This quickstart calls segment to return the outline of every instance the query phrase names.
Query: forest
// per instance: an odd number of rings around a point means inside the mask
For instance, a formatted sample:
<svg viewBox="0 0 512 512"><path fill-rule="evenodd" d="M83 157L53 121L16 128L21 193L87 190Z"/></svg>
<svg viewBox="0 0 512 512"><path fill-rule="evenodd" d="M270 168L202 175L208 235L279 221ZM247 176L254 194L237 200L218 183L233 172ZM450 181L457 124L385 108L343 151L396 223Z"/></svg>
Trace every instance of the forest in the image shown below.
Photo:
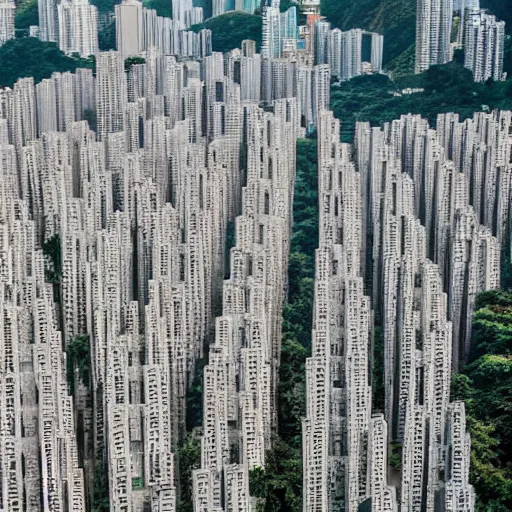
<svg viewBox="0 0 512 512"><path fill-rule="evenodd" d="M212 41L213 51L225 53L230 51L235 48L240 48L243 40L250 39L256 41L258 51L261 46L262 30L261 25L261 16L242 12L230 12L208 20L205 23L191 27L191 30L198 32L202 29L210 29L212 32Z"/></svg>
<svg viewBox="0 0 512 512"><path fill-rule="evenodd" d="M473 321L472 351L469 363L460 373L453 376L452 383L452 399L464 400L466 404L467 422L471 436L472 447L470 479L477 493L477 510L484 512L504 512L512 510L512 293L496 291L479 295L477 308Z"/></svg>

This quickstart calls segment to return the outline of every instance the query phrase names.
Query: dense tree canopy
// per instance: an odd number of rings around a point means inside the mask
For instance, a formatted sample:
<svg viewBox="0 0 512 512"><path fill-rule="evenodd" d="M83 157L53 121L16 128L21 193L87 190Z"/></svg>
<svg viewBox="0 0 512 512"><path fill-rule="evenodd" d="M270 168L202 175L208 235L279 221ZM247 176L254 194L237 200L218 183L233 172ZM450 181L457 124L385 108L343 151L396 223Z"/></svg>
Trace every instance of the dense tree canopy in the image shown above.
<svg viewBox="0 0 512 512"><path fill-rule="evenodd" d="M351 142L353 138L355 121L367 121L377 125L397 119L402 115L410 113L423 115L434 127L438 113L457 112L462 119L472 117L475 111L498 108L512 109L511 83L505 82L478 84L473 82L471 72L458 63L451 63L443 66L434 66L421 75L401 78L394 81L383 75L362 76L332 87L331 106L337 118L341 120L343 142ZM424 89L424 92L409 94L395 95L402 90L410 87Z"/></svg>
<svg viewBox="0 0 512 512"><path fill-rule="evenodd" d="M474 315L471 359L470 363L461 373L454 375L452 383L452 399L460 399L466 402L467 420L470 429L472 445L471 466L471 480L477 492L478 510L496 512L512 510L512 293L493 291L480 294L476 305L478 309Z"/></svg>
<svg viewBox="0 0 512 512"><path fill-rule="evenodd" d="M178 508L178 512L191 512L193 509L192 490L193 486L192 479L192 472L201 467L201 448L200 439L195 432L189 432L186 439L181 443L177 451L176 456L178 466L181 489L181 493Z"/></svg>
<svg viewBox="0 0 512 512"><path fill-rule="evenodd" d="M31 25L39 25L38 8L38 4L37 0L27 0L17 7L15 15L15 26L17 34L21 34L28 35L28 30Z"/></svg>
<svg viewBox="0 0 512 512"><path fill-rule="evenodd" d="M240 48L242 41L246 39L251 39L256 41L258 49L261 45L262 33L262 20L260 16L241 12L230 12L211 19L202 24L193 26L191 29L197 32L204 28L212 30L213 47L213 51L226 53L235 48Z"/></svg>
<svg viewBox="0 0 512 512"><path fill-rule="evenodd" d="M342 0L321 0L322 14L335 26L345 30L353 28L362 28L383 34L385 38L384 53L384 62L387 68L401 75L414 70L415 35L416 29L416 0ZM507 23L507 32L512 32L512 0L481 0L481 7L485 8ZM505 67L512 71L512 44L507 46L509 52L506 56Z"/></svg>
<svg viewBox="0 0 512 512"><path fill-rule="evenodd" d="M385 36L384 55L384 62L388 63L402 54L412 46L415 40L416 12L416 0L360 0L356 2L352 0L322 0L321 6L323 15L335 26L345 30L356 28L361 28L381 33Z"/></svg>
<svg viewBox="0 0 512 512"><path fill-rule="evenodd" d="M90 3L98 8L98 12L101 14L103 13L107 13L113 11L114 9L115 4L121 3L120 0L90 0Z"/></svg>
<svg viewBox="0 0 512 512"><path fill-rule="evenodd" d="M285 12L291 7L296 6L299 4L294 0L281 0L280 4L280 8L281 12Z"/></svg>
<svg viewBox="0 0 512 512"><path fill-rule="evenodd" d="M317 158L316 139L300 139L297 145L297 169L294 204L294 223L292 233L290 261L288 274L289 282L289 296L283 312L283 334L278 393L278 411L279 437L275 441L273 449L268 453L265 469L258 468L251 472L250 478L252 495L261 499L258 512L277 512L281 511L298 512L302 511L302 437L301 422L306 413L306 379L305 368L306 358L311 354L311 337L313 306L314 276L314 257L318 242L318 209Z"/></svg>
<svg viewBox="0 0 512 512"><path fill-rule="evenodd" d="M55 72L73 71L78 67L93 67L93 60L75 58L67 56L57 48L56 43L44 42L36 38L25 37L8 41L0 48L0 87L12 87L19 78L28 77L33 77L36 83L45 78L49 78Z"/></svg>
<svg viewBox="0 0 512 512"><path fill-rule="evenodd" d="M276 440L273 449L267 453L265 468L256 468L250 472L250 491L252 496L260 498L260 502L257 507L257 512L302 512L302 462L296 451L281 440Z"/></svg>
<svg viewBox="0 0 512 512"><path fill-rule="evenodd" d="M482 8L486 8L492 13L496 15L498 19L502 20L506 22L506 28L509 33L512 31L512 0L481 0L480 3Z"/></svg>
<svg viewBox="0 0 512 512"><path fill-rule="evenodd" d="M107 51L111 50L116 49L116 27L115 20L113 20L101 28L98 33L98 43L100 51Z"/></svg>
<svg viewBox="0 0 512 512"><path fill-rule="evenodd" d="M145 7L157 10L156 11L159 16L172 17L172 5L171 0L144 0L143 2Z"/></svg>
<svg viewBox="0 0 512 512"><path fill-rule="evenodd" d="M209 0L193 0L193 5L196 7L202 7L203 9L204 15L204 19L209 19L212 15L212 2Z"/></svg>

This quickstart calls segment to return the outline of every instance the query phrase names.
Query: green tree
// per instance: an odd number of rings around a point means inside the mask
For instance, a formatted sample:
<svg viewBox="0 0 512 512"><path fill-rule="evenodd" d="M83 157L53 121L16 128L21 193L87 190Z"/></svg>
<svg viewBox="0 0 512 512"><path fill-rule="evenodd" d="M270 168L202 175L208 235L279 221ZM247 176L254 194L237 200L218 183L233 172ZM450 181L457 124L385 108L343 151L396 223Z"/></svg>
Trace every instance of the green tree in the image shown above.
<svg viewBox="0 0 512 512"><path fill-rule="evenodd" d="M314 276L314 261L315 251L318 245L318 198L317 169L318 165L316 141L311 139L302 139L297 142L297 169L294 196L294 221L292 234L288 276L288 300L284 307L283 316L283 333L278 387L277 392L279 436L275 441L273 449L267 454L265 469L257 468L251 472L250 478L252 495L260 499L258 511L263 512L285 511L290 512L302 510L301 488L302 484L302 467L301 458L302 420L306 412L306 391L305 368L306 358L310 355L313 306Z"/></svg>
<svg viewBox="0 0 512 512"><path fill-rule="evenodd" d="M284 339L282 345L281 353L280 378L278 388L278 411L279 433L282 440L295 448L300 448L301 444L302 426L302 419L306 414L305 362L309 354L308 350L300 343L293 339Z"/></svg>
<svg viewBox="0 0 512 512"><path fill-rule="evenodd" d="M248 39L256 40L258 50L261 46L262 30L262 23L261 16L235 11L237 12L229 12L217 17L212 18L201 24L192 26L190 30L198 32L202 29L210 29L212 32L212 41L213 51L226 53L236 48L240 48L243 40Z"/></svg>
<svg viewBox="0 0 512 512"><path fill-rule="evenodd" d="M391 443L389 447L389 457L388 455L389 466L396 471L400 471L402 466L403 448L402 443Z"/></svg>
<svg viewBox="0 0 512 512"><path fill-rule="evenodd" d="M193 3L194 7L202 7L203 9L204 15L204 19L209 19L212 15L212 4L211 0L193 0Z"/></svg>
<svg viewBox="0 0 512 512"><path fill-rule="evenodd" d="M38 8L38 4L37 0L27 0L17 7L15 14L15 24L16 32L17 36L28 35L28 31L30 26L39 24Z"/></svg>
<svg viewBox="0 0 512 512"><path fill-rule="evenodd" d="M98 43L100 51L107 51L116 49L116 27L115 20L112 20L110 23L106 24L103 28L99 30L98 35Z"/></svg>
<svg viewBox="0 0 512 512"><path fill-rule="evenodd" d="M489 305L480 309L474 314L473 323L473 341L471 353L471 358L475 359L482 356L491 354L498 355L503 354L512 355L512 306Z"/></svg>
<svg viewBox="0 0 512 512"><path fill-rule="evenodd" d="M188 435L184 443L179 448L177 452L177 457L179 470L180 486L181 492L178 507L178 512L192 512L193 508L192 497L192 471L200 468L201 462L201 445L198 436L191 432Z"/></svg>
<svg viewBox="0 0 512 512"><path fill-rule="evenodd" d="M136 56L126 58L124 63L125 71L128 73L134 65L139 64L145 64L146 60L142 57Z"/></svg>
<svg viewBox="0 0 512 512"><path fill-rule="evenodd" d="M297 2L293 0L281 0L280 5L280 10L281 12L285 12L290 8L294 6L298 6Z"/></svg>
<svg viewBox="0 0 512 512"><path fill-rule="evenodd" d="M83 120L89 121L88 122L89 126L91 130L96 131L97 129L97 117L96 110L89 109L85 109L84 112L83 116Z"/></svg>
<svg viewBox="0 0 512 512"><path fill-rule="evenodd" d="M13 87L14 83L20 78L27 77L33 77L36 83L45 78L51 77L52 73L57 72L75 71L77 67L93 67L92 61L85 59L79 59L67 56L57 48L56 43L44 42L36 38L25 37L8 41L0 47L0 61L2 64L0 67L0 87Z"/></svg>
<svg viewBox="0 0 512 512"><path fill-rule="evenodd" d="M108 472L101 461L96 461L94 468L92 499L91 508L92 512L109 512L110 507L109 500Z"/></svg>
<svg viewBox="0 0 512 512"><path fill-rule="evenodd" d="M416 0L360 0L356 2L352 0L321 0L321 12L333 25L344 30L355 28L362 28L383 34L385 39L384 52L384 63L389 62L401 55L415 43L416 10Z"/></svg>
<svg viewBox="0 0 512 512"><path fill-rule="evenodd" d="M496 15L498 19L506 22L506 28L509 33L512 29L512 0L481 0L480 3L482 8L486 8L492 13Z"/></svg>
<svg viewBox="0 0 512 512"><path fill-rule="evenodd" d="M115 0L91 0L91 4L96 6L98 9L98 13L103 14L108 13L114 11L114 7L116 3L121 3Z"/></svg>
<svg viewBox="0 0 512 512"><path fill-rule="evenodd" d="M512 504L512 320L512 294L501 291L492 291L481 294L477 299L476 304L477 310L474 315L471 363L460 373L453 376L451 395L452 400L463 400L466 405L467 422L471 436L471 462L470 479L477 493L477 510L482 512L512 510Z"/></svg>
<svg viewBox="0 0 512 512"><path fill-rule="evenodd" d="M152 9L156 9L158 16L168 17L172 17L172 5L170 0L145 0L143 3L146 8Z"/></svg>
<svg viewBox="0 0 512 512"><path fill-rule="evenodd" d="M250 473L250 489L251 495L261 499L258 508L258 512L302 512L302 463L300 450L294 449L282 441L278 439L274 443L272 450L268 451L266 455L265 468L255 468Z"/></svg>
<svg viewBox="0 0 512 512"><path fill-rule="evenodd" d="M187 390L187 419L186 417L187 429L189 432L202 424L203 416L203 392L204 370L205 367L208 363L208 356L203 357L205 358L196 361L194 374L192 382ZM206 354L209 354L206 349Z"/></svg>
<svg viewBox="0 0 512 512"><path fill-rule="evenodd" d="M86 386L90 386L91 372L91 360L89 336L87 335L80 335L71 340L66 346L67 381L71 393L74 393L75 389L75 377L78 377Z"/></svg>
<svg viewBox="0 0 512 512"><path fill-rule="evenodd" d="M489 109L512 109L512 99L507 93L509 84L505 82L497 82L485 85L474 83L470 71L457 63L450 63L442 66L434 66L424 73L416 76L395 77L394 81L383 75L361 76L340 84L333 84L331 91L331 107L336 117L341 120L341 136L343 142L353 142L355 121L367 121L373 126L380 126L409 113L422 115L434 127L439 113L456 112L462 120L472 117L475 111L481 111L484 105ZM424 91L412 94L402 94L401 91L407 88L425 89Z"/></svg>
<svg viewBox="0 0 512 512"><path fill-rule="evenodd" d="M61 250L61 244L60 235L57 233L45 241L43 245L43 254L49 259L46 269L46 280L53 283L59 283L61 278L62 273Z"/></svg>

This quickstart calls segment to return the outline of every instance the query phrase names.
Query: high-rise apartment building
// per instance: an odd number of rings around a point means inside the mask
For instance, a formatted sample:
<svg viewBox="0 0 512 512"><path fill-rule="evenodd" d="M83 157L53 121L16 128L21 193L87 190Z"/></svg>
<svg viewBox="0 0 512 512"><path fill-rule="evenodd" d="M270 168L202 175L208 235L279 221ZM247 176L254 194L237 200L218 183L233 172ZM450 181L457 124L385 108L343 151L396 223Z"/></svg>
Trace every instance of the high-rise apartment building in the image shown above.
<svg viewBox="0 0 512 512"><path fill-rule="evenodd" d="M58 14L58 4L57 0L38 0L39 31L39 37L42 41L59 42Z"/></svg>
<svg viewBox="0 0 512 512"><path fill-rule="evenodd" d="M459 16L459 27L457 37L457 43L462 47L464 43L464 28L466 24L466 17L468 12L480 10L480 0L454 0L454 14Z"/></svg>
<svg viewBox="0 0 512 512"><path fill-rule="evenodd" d="M380 34L369 32L359 29L354 29L344 32L338 29L326 30L318 28L316 52L317 60L330 64L333 75L341 80L347 80L363 74L381 73L383 69L383 57L384 37ZM317 22L317 26L321 26L324 22Z"/></svg>
<svg viewBox="0 0 512 512"><path fill-rule="evenodd" d="M417 0L417 7L416 34L416 50L415 73L421 73L433 65L444 64L452 60L451 34L453 14L453 0Z"/></svg>
<svg viewBox="0 0 512 512"><path fill-rule="evenodd" d="M463 312L455 303L459 296L470 305L475 292L498 287L496 262L498 244L488 229L471 220L472 231L458 227L459 221L455 217L453 228L467 244L474 247L473 260L462 258L456 235L446 241L451 245L452 259L449 265L458 272L447 280L440 266L428 258L439 258L431 248L432 221L440 230L450 222L443 214L447 209L439 204L438 212L417 210L432 164L409 155L410 136L419 136L422 122L415 116L405 116L386 128L389 138L379 129L360 122L356 127L355 159L351 160L352 148L339 142L339 123L330 112L320 111L318 125L320 243L316 258L315 303L312 356L307 363L307 416L303 424L304 466L304 511L356 511L366 509L385 511L435 511L439 506L447 510L474 510L475 496L469 481L469 439L466 429L463 403L450 403L450 377L453 363L464 357L463 347L464 327L460 322L460 315L470 321L471 311ZM373 343L384 343L385 414L372 416L372 378L369 371L372 329L378 325L382 327L383 339L375 338ZM402 446L402 466L399 477L399 493L388 480L387 444L395 442ZM456 200L457 217L474 216L461 186L445 192ZM486 279L472 268L487 268ZM363 282L368 282L369 297L363 293ZM446 281L456 283L456 290L445 285ZM440 176L436 183L451 183ZM446 162L446 172L450 172L450 163Z"/></svg>
<svg viewBox="0 0 512 512"><path fill-rule="evenodd" d="M122 131L124 127L124 119L127 97L126 77L124 67L124 57L120 52L111 51L109 52L98 53L96 61L96 105L98 136L101 140L105 139L108 133L112 133Z"/></svg>
<svg viewBox="0 0 512 512"><path fill-rule="evenodd" d="M465 58L464 65L473 72L475 82L483 82L490 78L496 81L503 80L503 64L505 40L505 22L498 21L495 16L488 14L483 10L476 10L466 9L465 13L463 30L464 34L464 54Z"/></svg>
<svg viewBox="0 0 512 512"><path fill-rule="evenodd" d="M285 50L290 48L290 43L296 50L296 44L298 37L298 30L297 9L294 5L285 12L281 13L279 7L270 6L272 7L265 7L263 11L262 44L261 54L264 59L269 59L282 57Z"/></svg>
<svg viewBox="0 0 512 512"><path fill-rule="evenodd" d="M193 7L193 0L171 0L172 6L172 18L176 25L181 30L186 29L193 25L198 24L203 22L203 7Z"/></svg>
<svg viewBox="0 0 512 512"><path fill-rule="evenodd" d="M121 3L115 6L116 32L116 49L126 58L133 56L139 56L143 47L143 22L142 13L143 9L142 4L139 0L123 0Z"/></svg>
<svg viewBox="0 0 512 512"><path fill-rule="evenodd" d="M247 41L227 54L212 52L210 31L195 34L131 0L117 8L119 51L98 53L96 75L89 69L55 74L37 84L29 77L0 92L0 428L0 511L88 511L99 495L113 512L175 512L188 493L196 512L251 512L260 505L251 492L251 470L265 467L277 433L279 369L294 200L297 139L317 128L319 235L315 274L311 357L306 362L306 409L303 421L304 512L475 512L475 495L469 482L470 444L463 404L450 398L450 376L468 356L476 294L500 287L500 259L511 260L512 176L512 112L479 113L461 123L457 114L440 114L433 129L422 117L410 114L378 128L358 122L353 145L340 143L340 123L329 110L331 78L351 68L379 67L382 38L362 31L324 31L322 64L314 65L314 44L304 50L293 46L295 18L279 14L276 32L281 39L277 56L258 54L255 42ZM179 451L190 442L200 443L201 461L188 490ZM377 377L371 370L377 347L383 352L383 410L375 411ZM202 419L190 404L188 390L202 374ZM125 72L124 57L141 53L146 61ZM401 468L389 465L389 449L399 444ZM350 34L351 50L345 51L344 34Z"/></svg>
<svg viewBox="0 0 512 512"><path fill-rule="evenodd" d="M212 0L212 16L214 17L219 16L227 12L235 9L236 4L236 0Z"/></svg>
<svg viewBox="0 0 512 512"><path fill-rule="evenodd" d="M261 1L259 0L235 0L235 10L247 12L252 14L253 13L259 8L261 7Z"/></svg>
<svg viewBox="0 0 512 512"><path fill-rule="evenodd" d="M274 7L266 7L263 12L262 43L262 56L267 59L272 58L280 57L281 32L280 13L279 9Z"/></svg>
<svg viewBox="0 0 512 512"><path fill-rule="evenodd" d="M210 348L209 362L204 371L204 430L202 438L202 468L193 472L194 508L197 512L209 512L215 510L250 510L249 470L264 466L267 451L271 447L276 426L276 386L281 337L281 319L284 295L284 276L281 272L287 265L292 218L291 201L293 192L290 187L295 171L295 144L298 124L296 99L275 101L273 112L264 112L254 104L244 106L246 122L247 178L241 215L236 219L236 245L230 252L231 276L224 283L222 290L223 303L222 314L216 321L215 342Z"/></svg>
<svg viewBox="0 0 512 512"><path fill-rule="evenodd" d="M98 14L96 6L90 4L88 0L63 0L58 6L59 40L59 48L65 53L69 55L76 53L82 57L87 57L91 55L95 55L99 51L98 42L98 33L97 18Z"/></svg>
<svg viewBox="0 0 512 512"><path fill-rule="evenodd" d="M193 7L193 0L171 0L172 8L172 16L173 20L177 23L180 28L186 28L186 13L191 11Z"/></svg>
<svg viewBox="0 0 512 512"><path fill-rule="evenodd" d="M15 12L16 6L14 0L2 0L0 3L0 46L7 41L14 38L15 30Z"/></svg>

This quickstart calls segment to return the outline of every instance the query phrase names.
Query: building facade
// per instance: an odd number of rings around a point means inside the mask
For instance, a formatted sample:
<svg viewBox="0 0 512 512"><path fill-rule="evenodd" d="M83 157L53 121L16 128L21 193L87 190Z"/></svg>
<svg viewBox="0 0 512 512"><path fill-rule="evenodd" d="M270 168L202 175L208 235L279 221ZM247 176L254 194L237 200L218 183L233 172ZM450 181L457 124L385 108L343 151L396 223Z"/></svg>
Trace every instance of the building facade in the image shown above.
<svg viewBox="0 0 512 512"><path fill-rule="evenodd" d="M444 64L452 60L451 34L453 15L453 0L417 0L417 7L416 38L416 49L415 72L420 73L424 71L433 65Z"/></svg>

